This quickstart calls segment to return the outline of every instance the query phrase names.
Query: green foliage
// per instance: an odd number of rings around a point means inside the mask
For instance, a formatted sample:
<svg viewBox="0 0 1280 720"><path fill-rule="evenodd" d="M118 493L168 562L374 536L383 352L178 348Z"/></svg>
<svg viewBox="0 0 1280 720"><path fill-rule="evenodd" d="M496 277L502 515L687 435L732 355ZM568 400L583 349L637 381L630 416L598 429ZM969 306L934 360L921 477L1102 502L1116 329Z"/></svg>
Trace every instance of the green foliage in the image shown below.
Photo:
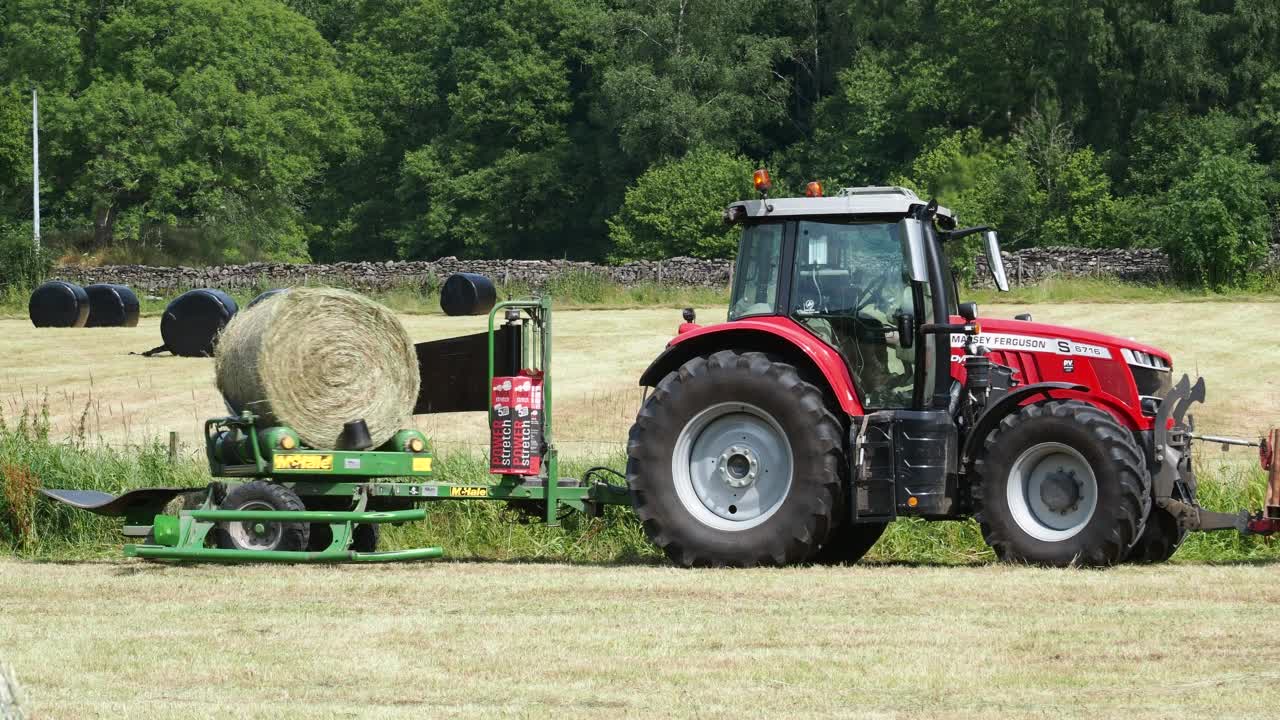
<svg viewBox="0 0 1280 720"><path fill-rule="evenodd" d="M1159 211L1160 232L1175 272L1185 280L1216 288L1241 285L1257 275L1268 255L1271 221L1265 199L1249 190L1264 187L1267 171L1265 167L1231 155L1210 155L1205 157L1192 175L1175 183L1167 195Z"/></svg>
<svg viewBox="0 0 1280 720"><path fill-rule="evenodd" d="M1105 159L1089 147L1078 147L1069 128L1058 120L1052 106L1046 114L1032 113L1006 141L985 138L976 127L943 137L915 159L908 177L897 180L928 196L939 198L957 214L962 225L988 225L999 229L1005 248L1032 246L1076 246L1103 247L1125 245L1132 235L1116 229L1131 221L1125 214L1136 210L1114 197L1111 181L1105 170ZM982 243L976 236L950 251L954 268L963 274L971 273L973 257Z"/></svg>
<svg viewBox="0 0 1280 720"><path fill-rule="evenodd" d="M354 135L346 107L350 101L350 80L336 69L336 54L304 19L270 0L225 3L217 0L143 0L127 3L63 3L24 0L24 11L10 18L4 34L19 48L39 46L45 36L58 41L40 55L13 63L41 83L47 174L56 183L48 197L53 224L67 225L74 216L91 223L94 248L112 247L118 237L143 244L162 245L175 228L211 228L225 260L308 258L303 196L332 153L347 151Z"/></svg>
<svg viewBox="0 0 1280 720"><path fill-rule="evenodd" d="M600 108L617 132L620 149L643 166L666 157L677 157L704 144L726 150L760 143L762 130L786 116L790 81L774 70L787 55L790 40L756 28L768 3L763 0L615 0L608 16L608 29L615 40L602 74Z"/></svg>
<svg viewBox="0 0 1280 720"><path fill-rule="evenodd" d="M617 260L652 259L675 256L710 257L730 257L736 247L737 230L723 225L723 210L730 202L748 197L752 190L751 179L752 165L746 158L701 146L680 159L656 165L647 170L628 191L621 210L608 222Z"/></svg>
<svg viewBox="0 0 1280 720"><path fill-rule="evenodd" d="M1201 117L1189 118L1178 112L1152 116L1136 134L1128 182L1143 203L1130 202L1134 220L1130 231L1131 243L1164 246L1180 280L1213 288L1240 286L1259 278L1273 233L1272 208L1280 195L1280 190L1273 169L1256 161L1256 148L1248 143L1249 123L1217 110Z"/></svg>
<svg viewBox="0 0 1280 720"><path fill-rule="evenodd" d="M63 441L49 436L47 421L38 412L25 414L10 428L0 422L0 553L42 559L103 558L120 557L119 519L105 518L38 497L38 487L68 487L118 493L132 488L158 486L202 488L210 479L204 466L188 460L171 463L161 442L120 450L86 444L82 437ZM627 506L607 508L604 518L590 519L574 513L559 528L532 521L503 503L448 501L427 504L427 520L387 529L382 541L387 549L443 544L450 557L587 562L665 562ZM871 562L956 563L986 562L993 559L975 522L928 522L912 518L893 523L865 559ZM1261 538L1222 533L1194 533L1179 552L1177 559L1223 562L1278 558L1280 549ZM1208 508L1225 511L1261 505L1264 482L1260 470L1209 472L1201 467L1199 495ZM437 473L455 482L482 484L490 481L484 456L456 452L437 454ZM610 456L562 460L563 475L576 477L592 466L622 467L626 457L619 452Z"/></svg>
<svg viewBox="0 0 1280 720"><path fill-rule="evenodd" d="M37 251L34 245L31 223L25 223L14 226L0 225L0 293L11 293L15 295L24 295L45 279L52 265L52 256L46 251Z"/></svg>
<svg viewBox="0 0 1280 720"><path fill-rule="evenodd" d="M167 262L265 258L338 260L464 256L622 258L664 252L721 253L715 232L692 231L699 209L674 220L638 216L636 189L671 163L703 151L767 160L780 192L816 178L832 188L901 180L961 211L967 222L995 224L1010 245L1165 246L1159 227L1175 187L1198 172L1201 157L1222 156L1272 169L1280 159L1280 17L1267 2L1104 2L795 0L285 0L9 0L0 7L0 218L30 218L30 87L37 84L43 97L46 235L69 252ZM697 207L708 201L703 186L672 181L663 204ZM1270 170L1256 192L1271 209L1280 199ZM1185 210L1206 221L1223 211L1203 204ZM1257 232L1252 214L1223 237ZM1257 179L1258 173L1236 167L1238 179Z"/></svg>

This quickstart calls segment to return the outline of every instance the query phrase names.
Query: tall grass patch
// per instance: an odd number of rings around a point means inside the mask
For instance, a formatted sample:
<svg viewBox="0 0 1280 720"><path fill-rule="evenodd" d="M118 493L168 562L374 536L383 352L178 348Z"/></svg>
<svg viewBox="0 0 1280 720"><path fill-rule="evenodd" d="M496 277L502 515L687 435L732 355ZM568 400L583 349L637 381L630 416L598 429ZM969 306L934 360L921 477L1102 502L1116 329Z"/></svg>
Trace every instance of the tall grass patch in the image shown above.
<svg viewBox="0 0 1280 720"><path fill-rule="evenodd" d="M116 494L139 487L197 487L208 483L207 473L191 462L170 463L167 446L158 441L114 449L87 445L82 432L61 443L50 438L48 416L42 409L24 410L16 424L6 424L0 417L0 551L27 557L56 558L99 557L120 552L120 520L105 518L50 501L37 492L41 487L95 490Z"/></svg>
<svg viewBox="0 0 1280 720"><path fill-rule="evenodd" d="M74 438L60 442L49 439L47 422L38 414L27 414L16 424L0 429L0 554L54 560L120 557L120 520L104 518L50 501L37 493L39 487L87 489L117 494L133 488L162 486L201 488L211 480L204 465L190 459L170 463L165 446L159 442L122 449L88 446ZM426 504L426 520L384 528L383 550L441 545L450 559L592 563L663 563L662 553L650 543L628 505L607 507L600 518L566 511L554 527L542 522L542 508L532 502L524 506L496 501L437 501ZM975 521L940 522L902 519L891 524L863 562L962 565L995 561ZM1200 498L1208 509L1226 511L1262 507L1266 479L1260 469L1237 466L1215 467L1200 463ZM1173 561L1230 563L1280 560L1280 544L1258 536L1243 537L1233 532L1191 533ZM439 478L458 483L483 484L490 481L486 457L472 452L438 454L435 466ZM578 478L592 466L623 467L626 457L619 454L562 461L561 476Z"/></svg>

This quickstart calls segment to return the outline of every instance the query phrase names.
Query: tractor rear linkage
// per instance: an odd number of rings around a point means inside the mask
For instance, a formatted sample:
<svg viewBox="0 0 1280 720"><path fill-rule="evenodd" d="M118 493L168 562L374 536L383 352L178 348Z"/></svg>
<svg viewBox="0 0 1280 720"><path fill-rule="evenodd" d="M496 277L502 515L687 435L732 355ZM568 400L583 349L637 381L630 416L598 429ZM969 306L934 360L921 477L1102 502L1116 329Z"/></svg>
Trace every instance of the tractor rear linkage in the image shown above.
<svg viewBox="0 0 1280 720"><path fill-rule="evenodd" d="M376 553L377 525L422 520L426 510L416 506L429 501L481 499L509 501L522 510L533 509L550 524L558 524L563 509L599 517L605 505L631 504L626 486L591 479L596 467L581 479L560 479L550 420L550 299L500 302L489 311L488 337L476 336L489 355L487 388L494 385L495 367L530 369L543 383L538 471L527 474L504 474L488 484L462 484L436 481L426 438L415 430L402 430L380 448L319 449L303 447L294 431L286 427L261 427L253 414L207 420L205 428L206 453L212 477L220 479L203 488L142 488L116 496L96 491L45 489L43 494L67 505L101 515L124 518L124 536L141 541L124 546L125 556L155 559L219 562L347 562L370 563L437 558L444 554L439 546ZM228 491L254 484L290 501L283 506L264 500L227 508ZM504 313L510 357L505 365L495 365L495 315ZM285 527L307 527L308 547L282 549L278 540ZM167 515L164 509L180 497L198 504ZM485 379L482 366L477 382Z"/></svg>

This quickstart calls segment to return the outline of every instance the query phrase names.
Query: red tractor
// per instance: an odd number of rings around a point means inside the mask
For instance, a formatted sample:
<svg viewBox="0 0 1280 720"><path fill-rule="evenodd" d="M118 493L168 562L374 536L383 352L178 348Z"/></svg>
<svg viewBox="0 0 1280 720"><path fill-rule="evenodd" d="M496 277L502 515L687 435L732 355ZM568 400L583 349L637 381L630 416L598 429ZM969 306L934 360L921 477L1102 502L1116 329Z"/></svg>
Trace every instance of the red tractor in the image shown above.
<svg viewBox="0 0 1280 720"><path fill-rule="evenodd" d="M724 566L784 565L815 560L856 562L896 517L978 520L985 539L1001 560L1054 565L1165 561L1192 529L1268 530L1270 522L1241 513L1211 513L1197 506L1186 409L1204 398L1204 381L1172 383L1171 358L1158 348L1084 330L1032 322L1031 317L979 320L976 305L960 302L947 259L947 243L982 232L989 266L999 289L1008 290L995 232L982 228L956 229L953 213L898 187L851 188L826 198L813 185L805 198L768 198L768 175L756 173L762 199L731 204L725 222L742 226L727 322L699 327L689 309L677 335L639 380L651 389L629 434L627 475L635 509L650 539L678 564Z"/></svg>

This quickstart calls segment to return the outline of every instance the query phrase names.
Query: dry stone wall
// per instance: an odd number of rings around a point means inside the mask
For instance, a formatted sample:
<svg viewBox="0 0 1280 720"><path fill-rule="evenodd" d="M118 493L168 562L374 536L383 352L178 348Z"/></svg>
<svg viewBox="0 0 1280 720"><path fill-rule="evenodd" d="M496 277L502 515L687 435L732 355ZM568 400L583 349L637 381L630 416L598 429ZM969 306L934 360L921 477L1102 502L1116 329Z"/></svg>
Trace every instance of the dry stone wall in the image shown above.
<svg viewBox="0 0 1280 720"><path fill-rule="evenodd" d="M1026 249L1001 253L1011 285L1033 284L1049 277L1111 277L1133 282L1153 282L1172 278L1168 254L1159 249L1097 249L1073 247L1047 247ZM985 256L979 256L975 262L975 281L980 285L990 286L991 282ZM1266 266L1274 270L1280 266L1280 245L1271 245Z"/></svg>
<svg viewBox="0 0 1280 720"><path fill-rule="evenodd" d="M1162 280L1170 275L1169 258L1164 251L1156 249L1096 249L1072 247L1047 247L1026 249L1002 253L1007 274L1011 285L1033 284L1049 277L1059 276L1074 277L1113 277L1128 281L1147 282ZM986 257L980 254L975 263L975 281L981 285L991 285Z"/></svg>
<svg viewBox="0 0 1280 720"><path fill-rule="evenodd" d="M84 285L95 282L120 283L148 293L172 292L201 287L214 287L227 290L316 285L329 285L364 290L384 290L392 288L437 285L454 272L472 272L487 275L500 284L519 284L540 288L554 277L583 272L593 273L627 286L651 282L681 286L728 286L731 262L680 257L661 261L642 261L613 266L562 260L463 260L447 257L434 261L349 262L329 264L254 263L246 265L195 268L187 267L158 267L137 265L90 267L64 266L55 269L52 277Z"/></svg>
<svg viewBox="0 0 1280 720"><path fill-rule="evenodd" d="M590 272L626 286L648 283L682 286L727 287L732 263L724 260L706 260L681 257L660 261L641 261L614 266L563 260L463 260L448 256L435 261L352 262L327 264L254 263L245 265L205 267L159 267L135 265L94 267L64 266L55 269L52 277L84 285L96 282L120 283L145 293L171 293L199 287L214 287L230 291L306 285L330 285L363 290L384 290L396 287L437 285L454 272L474 272L487 275L500 284L519 284L541 289L554 277L572 273ZM1158 249L1097 249L1050 246L1003 253L1007 273L1012 285L1031 284L1052 276L1085 277L1114 277L1129 281L1150 282L1170 277L1168 256ZM978 284L990 284L985 256L975 260L975 279ZM1270 266L1280 266L1280 244L1271 248Z"/></svg>

